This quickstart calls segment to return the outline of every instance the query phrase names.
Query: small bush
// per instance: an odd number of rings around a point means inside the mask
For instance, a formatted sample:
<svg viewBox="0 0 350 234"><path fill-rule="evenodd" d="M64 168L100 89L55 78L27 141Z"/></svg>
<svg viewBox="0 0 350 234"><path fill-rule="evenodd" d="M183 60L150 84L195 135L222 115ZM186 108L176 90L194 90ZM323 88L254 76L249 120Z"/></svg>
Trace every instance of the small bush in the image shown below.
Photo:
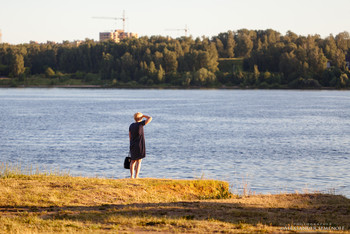
<svg viewBox="0 0 350 234"><path fill-rule="evenodd" d="M290 88L303 89L316 89L321 88L321 86L317 80L313 79L305 79L301 77L300 78L293 80L290 84L289 82L289 86Z"/></svg>
<svg viewBox="0 0 350 234"><path fill-rule="evenodd" d="M47 78L50 78L55 76L55 72L52 68L48 67L45 71L45 74Z"/></svg>
<svg viewBox="0 0 350 234"><path fill-rule="evenodd" d="M269 84L267 82L263 82L259 84L258 87L259 88L264 89L268 89L269 88Z"/></svg>

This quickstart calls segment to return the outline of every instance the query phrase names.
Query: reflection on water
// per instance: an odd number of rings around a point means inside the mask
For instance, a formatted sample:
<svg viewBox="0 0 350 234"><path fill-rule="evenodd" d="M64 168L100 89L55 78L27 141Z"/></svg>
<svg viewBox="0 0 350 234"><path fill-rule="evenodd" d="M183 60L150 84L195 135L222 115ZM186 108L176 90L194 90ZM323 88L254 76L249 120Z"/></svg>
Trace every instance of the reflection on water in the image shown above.
<svg viewBox="0 0 350 234"><path fill-rule="evenodd" d="M0 153L2 162L17 163L67 171L74 175L126 178L130 173L122 168L124 158L128 152L128 128L132 120L133 113L140 111L153 117L153 122L145 127L147 156L142 165L141 177L174 178L197 178L201 177L228 180L236 191L241 189L244 183L248 183L252 191L264 193L288 192L302 189L326 191L333 189L338 193L350 196L349 165L350 93L342 91L296 91L222 90L149 90L37 89L0 89L0 119L2 126L0 130Z"/></svg>

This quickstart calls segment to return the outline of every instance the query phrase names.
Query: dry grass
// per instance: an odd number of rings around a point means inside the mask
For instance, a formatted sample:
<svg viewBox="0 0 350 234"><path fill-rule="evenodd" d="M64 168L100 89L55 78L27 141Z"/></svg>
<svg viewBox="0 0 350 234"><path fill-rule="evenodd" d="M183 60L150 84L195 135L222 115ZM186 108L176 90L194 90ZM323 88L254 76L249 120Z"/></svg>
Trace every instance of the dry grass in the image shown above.
<svg viewBox="0 0 350 234"><path fill-rule="evenodd" d="M109 204L124 204L142 202L169 202L183 200L204 199L228 197L230 196L228 183L211 180L178 180L156 179L140 179L136 180L126 179L112 180L114 179L88 178L82 177L60 176L34 175L30 176L23 176L0 179L0 206L38 206L42 207L57 206L85 206Z"/></svg>
<svg viewBox="0 0 350 234"><path fill-rule="evenodd" d="M63 175L44 175L36 172L31 175L22 175L18 173L1 173L0 178L0 232L23 233L78 232L82 233L121 232L164 232L199 233L226 232L230 233L255 232L288 232L287 227L292 231L302 231L301 228L316 229L319 233L322 228L333 228L332 232L339 227L348 230L350 217L350 200L342 196L322 194L290 194L268 195L238 196L230 193L228 183L220 181L208 180L124 179L117 180L96 178L74 177ZM292 230L297 227L301 230Z"/></svg>

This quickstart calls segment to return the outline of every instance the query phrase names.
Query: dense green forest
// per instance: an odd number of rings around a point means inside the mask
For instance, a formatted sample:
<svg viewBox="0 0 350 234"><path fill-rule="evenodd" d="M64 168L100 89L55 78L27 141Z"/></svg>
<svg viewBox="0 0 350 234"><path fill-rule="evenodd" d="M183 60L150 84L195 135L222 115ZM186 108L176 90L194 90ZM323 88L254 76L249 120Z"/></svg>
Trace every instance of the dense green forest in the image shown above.
<svg viewBox="0 0 350 234"><path fill-rule="evenodd" d="M346 88L350 86L349 76L350 46L350 37L348 32L339 33L335 37L331 35L323 39L318 35L300 36L288 31L285 36L274 30L252 30L242 29L234 32L229 31L210 38L204 37L200 38L184 37L174 39L160 36L144 37L136 39L126 39L119 43L109 42L97 42L87 39L79 44L66 41L59 44L50 43L42 44L33 43L16 45L0 44L0 76L8 77L17 82L23 82L33 77L39 77L55 81L67 79L74 79L83 81L87 84L107 84L111 86L125 85L134 86L142 85L147 86L212 87L233 86L259 88L319 88L323 87Z"/></svg>

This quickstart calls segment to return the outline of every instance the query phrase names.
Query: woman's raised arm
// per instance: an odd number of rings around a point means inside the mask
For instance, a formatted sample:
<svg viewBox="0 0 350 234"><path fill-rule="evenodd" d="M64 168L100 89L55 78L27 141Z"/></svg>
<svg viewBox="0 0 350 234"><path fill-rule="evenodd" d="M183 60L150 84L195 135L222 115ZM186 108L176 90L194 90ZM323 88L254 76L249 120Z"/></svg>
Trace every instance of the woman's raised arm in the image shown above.
<svg viewBox="0 0 350 234"><path fill-rule="evenodd" d="M143 115L143 118L146 118L145 125L146 125L152 121L152 117L145 115Z"/></svg>

